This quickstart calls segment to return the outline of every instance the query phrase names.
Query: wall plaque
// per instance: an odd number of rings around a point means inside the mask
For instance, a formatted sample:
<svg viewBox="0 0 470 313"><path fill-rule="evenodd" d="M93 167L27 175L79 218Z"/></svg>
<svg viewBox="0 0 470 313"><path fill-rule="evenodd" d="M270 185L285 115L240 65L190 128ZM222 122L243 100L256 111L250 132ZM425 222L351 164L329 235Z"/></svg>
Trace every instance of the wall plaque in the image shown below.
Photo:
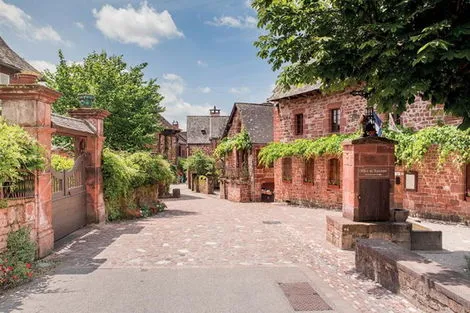
<svg viewBox="0 0 470 313"><path fill-rule="evenodd" d="M359 168L358 170L358 174L359 178L389 178L390 176L390 169L386 167L372 167L370 168Z"/></svg>

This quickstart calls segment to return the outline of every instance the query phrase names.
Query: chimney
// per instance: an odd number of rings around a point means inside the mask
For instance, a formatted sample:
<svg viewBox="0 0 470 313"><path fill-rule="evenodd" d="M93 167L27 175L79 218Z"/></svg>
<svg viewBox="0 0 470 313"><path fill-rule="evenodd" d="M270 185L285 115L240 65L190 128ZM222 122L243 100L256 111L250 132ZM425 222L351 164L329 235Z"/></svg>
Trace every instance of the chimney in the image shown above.
<svg viewBox="0 0 470 313"><path fill-rule="evenodd" d="M179 129L179 122L177 121L173 121L172 124L173 128L178 129Z"/></svg>
<svg viewBox="0 0 470 313"><path fill-rule="evenodd" d="M210 116L220 116L220 111L222 110L218 109L217 108L215 105L214 108L210 110Z"/></svg>

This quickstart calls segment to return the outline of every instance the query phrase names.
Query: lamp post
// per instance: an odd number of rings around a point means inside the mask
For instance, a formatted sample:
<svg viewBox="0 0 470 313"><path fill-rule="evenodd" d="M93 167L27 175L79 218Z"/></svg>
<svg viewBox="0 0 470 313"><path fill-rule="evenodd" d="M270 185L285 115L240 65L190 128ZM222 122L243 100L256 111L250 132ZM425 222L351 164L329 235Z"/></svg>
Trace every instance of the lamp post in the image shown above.
<svg viewBox="0 0 470 313"><path fill-rule="evenodd" d="M83 108L91 108L95 99L96 98L92 95L88 94L80 94L79 97L80 107Z"/></svg>

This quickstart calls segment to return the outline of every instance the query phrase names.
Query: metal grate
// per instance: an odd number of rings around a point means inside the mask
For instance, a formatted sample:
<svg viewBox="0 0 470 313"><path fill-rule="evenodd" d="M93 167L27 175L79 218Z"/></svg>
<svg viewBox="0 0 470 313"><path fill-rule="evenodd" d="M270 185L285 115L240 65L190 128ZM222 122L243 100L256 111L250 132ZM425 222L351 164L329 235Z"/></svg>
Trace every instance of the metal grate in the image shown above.
<svg viewBox="0 0 470 313"><path fill-rule="evenodd" d="M263 221L263 224L273 225L280 224L282 223L279 221Z"/></svg>
<svg viewBox="0 0 470 313"><path fill-rule="evenodd" d="M332 310L330 306L324 301L307 282L298 282L296 283L279 283L280 288L281 288L289 302L295 311L325 311Z"/></svg>

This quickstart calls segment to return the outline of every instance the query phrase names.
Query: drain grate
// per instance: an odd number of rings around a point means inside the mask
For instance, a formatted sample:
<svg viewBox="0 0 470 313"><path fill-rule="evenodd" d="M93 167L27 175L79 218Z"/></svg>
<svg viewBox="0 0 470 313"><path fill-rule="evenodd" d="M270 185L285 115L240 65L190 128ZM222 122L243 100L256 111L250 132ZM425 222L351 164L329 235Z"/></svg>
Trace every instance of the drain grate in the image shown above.
<svg viewBox="0 0 470 313"><path fill-rule="evenodd" d="M299 282L297 283L279 283L280 288L281 288L289 302L295 311L325 311L332 310L330 306L324 301L307 282Z"/></svg>
<svg viewBox="0 0 470 313"><path fill-rule="evenodd" d="M263 224L273 225L280 224L282 223L279 221L263 221Z"/></svg>

